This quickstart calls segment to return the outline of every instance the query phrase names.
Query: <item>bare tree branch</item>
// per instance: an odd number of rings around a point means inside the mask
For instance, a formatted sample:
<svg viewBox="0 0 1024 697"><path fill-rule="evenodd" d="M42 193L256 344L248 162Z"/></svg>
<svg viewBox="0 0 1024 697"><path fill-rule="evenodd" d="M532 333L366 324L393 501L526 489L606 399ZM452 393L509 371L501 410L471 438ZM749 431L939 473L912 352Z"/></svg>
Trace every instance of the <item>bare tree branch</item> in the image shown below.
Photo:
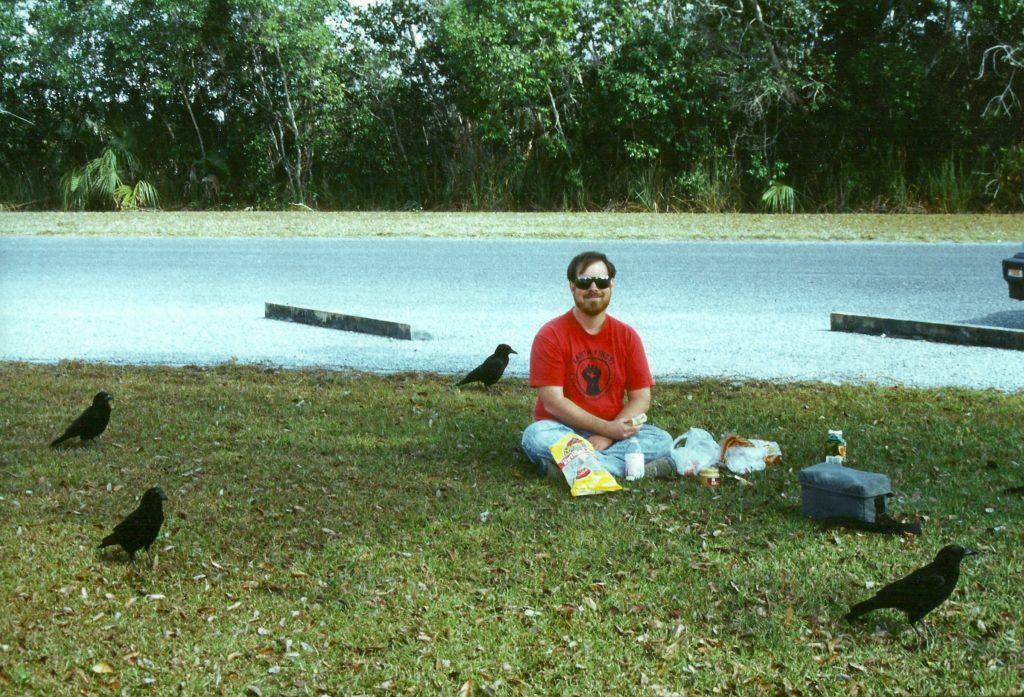
<svg viewBox="0 0 1024 697"><path fill-rule="evenodd" d="M2 107L0 107L0 115L8 115L20 120L28 124L35 126L35 123L12 112L8 111Z"/></svg>
<svg viewBox="0 0 1024 697"><path fill-rule="evenodd" d="M191 99L188 94L182 81L178 80L177 85L181 94L191 122L195 131L200 149L202 159L206 160L206 151L203 137L192 108Z"/></svg>
<svg viewBox="0 0 1024 697"><path fill-rule="evenodd" d="M976 79L981 79L985 76L986 68L990 61L993 74L999 75L1000 64L1006 64L1011 69L1003 90L1000 94L993 97L986 106L984 113L986 116L992 113L1001 111L1005 116L1011 116L1014 110L1021 108L1021 102L1014 89L1014 82L1018 69L1024 69L1024 46L1017 47L1006 44L999 44L986 49L983 54L979 72Z"/></svg>

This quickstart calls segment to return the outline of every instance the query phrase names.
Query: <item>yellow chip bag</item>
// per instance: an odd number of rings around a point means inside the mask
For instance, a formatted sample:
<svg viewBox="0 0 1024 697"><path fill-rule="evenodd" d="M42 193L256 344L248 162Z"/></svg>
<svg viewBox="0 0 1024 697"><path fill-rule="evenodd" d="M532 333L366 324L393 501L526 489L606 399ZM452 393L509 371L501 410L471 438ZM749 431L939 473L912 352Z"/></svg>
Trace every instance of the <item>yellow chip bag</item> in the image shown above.
<svg viewBox="0 0 1024 697"><path fill-rule="evenodd" d="M597 461L592 443L573 432L562 438L549 448L555 461L565 477L573 497L620 490L622 488L609 472L593 467Z"/></svg>

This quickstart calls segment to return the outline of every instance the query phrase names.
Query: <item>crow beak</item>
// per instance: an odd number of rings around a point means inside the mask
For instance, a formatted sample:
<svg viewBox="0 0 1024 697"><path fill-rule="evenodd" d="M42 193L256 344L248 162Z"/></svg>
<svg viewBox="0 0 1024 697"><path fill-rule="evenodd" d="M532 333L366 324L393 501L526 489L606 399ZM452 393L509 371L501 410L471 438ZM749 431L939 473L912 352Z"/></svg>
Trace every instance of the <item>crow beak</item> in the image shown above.
<svg viewBox="0 0 1024 697"><path fill-rule="evenodd" d="M974 549L965 549L964 554L964 556L980 555L978 551Z"/></svg>

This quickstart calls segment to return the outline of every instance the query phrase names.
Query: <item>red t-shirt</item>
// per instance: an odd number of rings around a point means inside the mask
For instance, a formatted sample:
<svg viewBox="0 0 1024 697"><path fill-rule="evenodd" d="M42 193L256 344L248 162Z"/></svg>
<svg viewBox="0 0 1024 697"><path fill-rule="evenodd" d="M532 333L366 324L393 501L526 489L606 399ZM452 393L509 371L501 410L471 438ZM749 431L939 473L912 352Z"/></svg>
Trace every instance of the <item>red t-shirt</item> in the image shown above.
<svg viewBox="0 0 1024 697"><path fill-rule="evenodd" d="M654 382L640 337L632 327L607 315L598 335L589 335L570 311L548 322L540 329L533 342L530 360L530 387L560 386L567 398L587 411L605 420L613 419L621 410L625 392L653 386ZM545 409L538 397L534 411L534 420L555 419Z"/></svg>

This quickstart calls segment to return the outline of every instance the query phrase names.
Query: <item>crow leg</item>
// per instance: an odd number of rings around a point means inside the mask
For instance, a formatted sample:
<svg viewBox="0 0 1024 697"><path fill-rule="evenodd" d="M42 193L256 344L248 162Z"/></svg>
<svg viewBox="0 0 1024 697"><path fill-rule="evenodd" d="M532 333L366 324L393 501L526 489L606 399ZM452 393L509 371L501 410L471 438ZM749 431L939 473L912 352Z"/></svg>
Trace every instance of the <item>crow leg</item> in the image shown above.
<svg viewBox="0 0 1024 697"><path fill-rule="evenodd" d="M919 630L916 623L912 623L911 626L914 630L918 639L918 645L930 650L932 648L934 636L930 627L926 624L922 622L923 632Z"/></svg>
<svg viewBox="0 0 1024 697"><path fill-rule="evenodd" d="M927 638L928 636L927 643L928 648L930 648L934 642L935 636L935 630L931 626L927 624L922 622Z"/></svg>

